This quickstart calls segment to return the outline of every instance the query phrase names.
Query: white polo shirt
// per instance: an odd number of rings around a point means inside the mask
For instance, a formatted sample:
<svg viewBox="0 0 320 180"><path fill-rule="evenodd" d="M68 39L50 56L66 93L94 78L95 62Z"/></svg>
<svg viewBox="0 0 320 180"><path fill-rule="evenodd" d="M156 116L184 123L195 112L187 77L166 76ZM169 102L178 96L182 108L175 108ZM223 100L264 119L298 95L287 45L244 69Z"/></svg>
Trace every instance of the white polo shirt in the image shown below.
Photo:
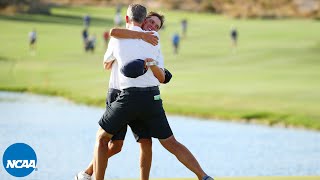
<svg viewBox="0 0 320 180"><path fill-rule="evenodd" d="M114 61L112 65L110 76L109 83L109 88L118 89L120 89L118 77L118 62L116 61ZM105 62L109 62L115 60L115 58L112 53L112 47L111 49L112 44L115 39L116 38L111 38L108 44L108 48L105 54L104 53L104 57L103 61Z"/></svg>
<svg viewBox="0 0 320 180"><path fill-rule="evenodd" d="M163 69L164 67L163 57L160 50L160 45L154 46L140 39L119 39L111 38L109 43L108 48L105 54L104 59L105 62L109 62L116 59L117 65L115 61L112 68L110 77L109 88L114 88L118 87L122 90L131 87L146 87L159 86L160 84L157 78L155 77L150 69L143 75L136 78L129 78L124 76L120 71L121 67L127 63L133 60L137 59L141 59L143 60L147 58L151 58L158 62L158 66ZM129 29L131 30L145 32L140 27L134 26ZM159 37L157 31L153 34Z"/></svg>

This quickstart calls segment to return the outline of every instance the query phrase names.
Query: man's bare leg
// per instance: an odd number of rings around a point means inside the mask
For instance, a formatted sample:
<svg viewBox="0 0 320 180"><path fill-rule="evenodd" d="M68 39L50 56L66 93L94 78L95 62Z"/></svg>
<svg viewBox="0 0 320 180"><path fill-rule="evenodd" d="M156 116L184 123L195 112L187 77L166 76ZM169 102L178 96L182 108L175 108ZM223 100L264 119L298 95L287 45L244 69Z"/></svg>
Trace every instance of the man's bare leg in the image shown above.
<svg viewBox="0 0 320 180"><path fill-rule="evenodd" d="M114 140L112 141L113 140L109 141L108 145L108 149L107 156L109 158L118 153L121 151L123 144L123 140ZM91 176L92 176L93 172L93 160L92 160L85 171L85 173Z"/></svg>
<svg viewBox="0 0 320 180"><path fill-rule="evenodd" d="M105 172L107 166L108 160L108 154L107 156L108 150L108 144L111 139L112 135L106 132L101 128L100 127L97 133L96 143L94 151L93 172L94 170L95 179L98 180L104 180Z"/></svg>
<svg viewBox="0 0 320 180"><path fill-rule="evenodd" d="M140 146L140 176L141 180L149 180L150 171L151 167L152 159L152 140L150 139L141 139L139 140ZM115 140L113 141L109 141L108 148L108 154L107 152L108 158L109 158L118 153L121 151L123 144L123 140ZM91 176L92 176L93 172L93 160L92 160L85 171L85 173Z"/></svg>
<svg viewBox="0 0 320 180"><path fill-rule="evenodd" d="M140 146L140 180L149 180L150 171L151 167L152 159L152 140L150 139L141 139L139 140Z"/></svg>
<svg viewBox="0 0 320 180"><path fill-rule="evenodd" d="M93 159L88 166L85 171L85 173L91 176L92 176L93 172L93 165L94 159Z"/></svg>
<svg viewBox="0 0 320 180"><path fill-rule="evenodd" d="M202 169L195 157L192 154L187 148L176 140L173 135L166 139L159 140L163 147L176 156L176 158L190 170L196 174L199 180L201 180L206 174Z"/></svg>

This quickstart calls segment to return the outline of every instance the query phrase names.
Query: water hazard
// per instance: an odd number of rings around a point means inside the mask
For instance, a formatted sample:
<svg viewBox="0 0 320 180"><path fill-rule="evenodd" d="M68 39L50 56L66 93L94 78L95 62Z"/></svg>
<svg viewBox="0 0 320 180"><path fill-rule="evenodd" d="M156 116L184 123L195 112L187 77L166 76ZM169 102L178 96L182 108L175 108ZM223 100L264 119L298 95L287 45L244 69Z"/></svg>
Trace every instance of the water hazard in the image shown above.
<svg viewBox="0 0 320 180"><path fill-rule="evenodd" d="M169 116L168 118L176 138L187 147L196 157L205 171L209 174L215 176L277 176L320 175L320 132L292 129L275 128L237 123L204 120L175 116ZM95 135L98 126L97 122L105 109L75 104L60 98L14 93L0 92L0 151L1 157L8 146L14 143L21 142L29 144L36 151L38 158L37 170L24 179L42 180L49 179L72 179L77 172L84 169L91 160L94 145ZM129 129L122 152L110 159L106 175L106 179L131 178L139 178L139 148ZM153 160L150 178L173 177L196 177L178 162L176 158L164 149L157 140L153 138ZM0 179L15 179L1 168Z"/></svg>

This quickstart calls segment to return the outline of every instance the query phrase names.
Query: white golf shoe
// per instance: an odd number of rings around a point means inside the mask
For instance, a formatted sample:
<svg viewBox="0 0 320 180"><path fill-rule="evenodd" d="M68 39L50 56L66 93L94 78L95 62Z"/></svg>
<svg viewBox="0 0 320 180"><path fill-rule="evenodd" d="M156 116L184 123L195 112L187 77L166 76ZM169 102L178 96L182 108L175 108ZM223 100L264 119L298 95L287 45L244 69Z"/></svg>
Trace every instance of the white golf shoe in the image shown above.
<svg viewBox="0 0 320 180"><path fill-rule="evenodd" d="M79 172L75 177L75 180L91 180L91 176L86 173L83 171Z"/></svg>

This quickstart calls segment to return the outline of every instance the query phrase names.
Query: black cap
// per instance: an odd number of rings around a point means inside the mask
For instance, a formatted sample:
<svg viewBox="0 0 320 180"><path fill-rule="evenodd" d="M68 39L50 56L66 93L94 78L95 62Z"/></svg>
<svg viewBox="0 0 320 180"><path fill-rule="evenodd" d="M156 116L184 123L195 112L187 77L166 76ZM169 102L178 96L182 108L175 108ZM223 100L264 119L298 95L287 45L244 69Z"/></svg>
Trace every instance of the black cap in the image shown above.
<svg viewBox="0 0 320 180"><path fill-rule="evenodd" d="M172 76L172 74L166 69L164 69L165 75L165 79L163 83L165 84L169 82L171 80Z"/></svg>
<svg viewBox="0 0 320 180"><path fill-rule="evenodd" d="M122 74L127 77L132 78L136 78L146 73L146 70L144 66L144 60L138 59L131 61L123 66L121 69Z"/></svg>

